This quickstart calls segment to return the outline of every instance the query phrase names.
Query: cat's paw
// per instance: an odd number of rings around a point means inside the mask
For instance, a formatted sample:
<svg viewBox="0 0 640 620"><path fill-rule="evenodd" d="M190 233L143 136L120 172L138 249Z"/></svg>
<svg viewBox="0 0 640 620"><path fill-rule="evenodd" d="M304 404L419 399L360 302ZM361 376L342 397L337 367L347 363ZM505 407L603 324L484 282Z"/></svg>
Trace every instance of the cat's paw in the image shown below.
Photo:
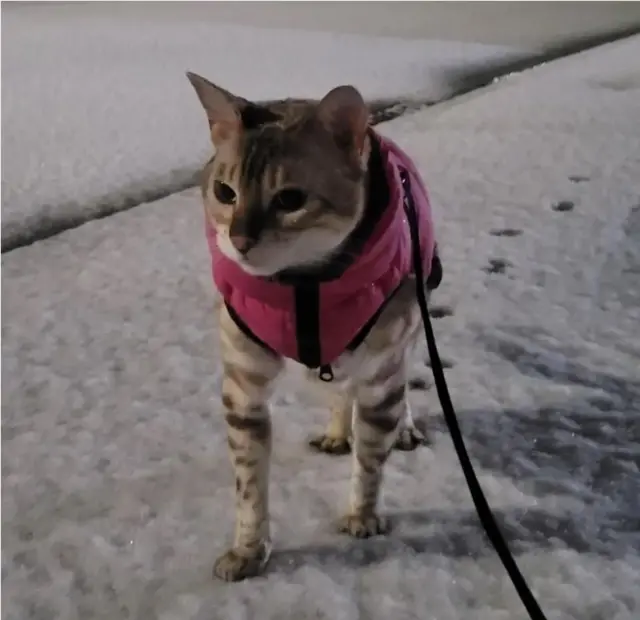
<svg viewBox="0 0 640 620"><path fill-rule="evenodd" d="M264 542L251 548L233 548L227 551L218 558L215 563L213 569L213 576L228 582L234 582L257 576L263 573L269 559L271 552L271 542Z"/></svg>
<svg viewBox="0 0 640 620"><path fill-rule="evenodd" d="M351 445L349 439L344 437L332 437L324 433L316 437L310 438L309 443L310 447L319 452L332 455L344 455L351 452Z"/></svg>
<svg viewBox="0 0 640 620"><path fill-rule="evenodd" d="M405 427L400 430L393 446L395 450L404 451L412 451L419 447L427 444L428 442L426 435L424 432L414 427Z"/></svg>
<svg viewBox="0 0 640 620"><path fill-rule="evenodd" d="M347 534L353 537L362 539L385 534L390 530L390 525L388 520L375 514L370 514L366 515L347 515L341 518L338 523L338 528L339 532Z"/></svg>

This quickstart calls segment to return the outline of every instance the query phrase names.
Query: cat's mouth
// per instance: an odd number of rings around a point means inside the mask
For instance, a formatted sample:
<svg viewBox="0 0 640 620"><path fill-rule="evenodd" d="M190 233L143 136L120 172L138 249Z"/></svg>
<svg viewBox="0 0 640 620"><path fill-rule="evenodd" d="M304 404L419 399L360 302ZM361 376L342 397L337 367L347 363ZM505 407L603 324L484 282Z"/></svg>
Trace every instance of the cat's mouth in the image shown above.
<svg viewBox="0 0 640 620"><path fill-rule="evenodd" d="M293 245L279 251L272 247L268 252L263 245L258 243L245 252L240 252L226 235L218 234L217 244L220 251L225 257L233 261L246 273L252 276L263 277L273 277L282 274L293 274L297 275L313 274L322 271L328 263L333 263L336 258L339 262L346 261L346 256L336 255L342 245L340 242L332 251L324 248L325 243L319 244L312 250L313 243L307 243L305 248ZM334 245L331 243L326 243L326 245Z"/></svg>
<svg viewBox="0 0 640 620"><path fill-rule="evenodd" d="M263 277L269 277L275 275L280 269L276 266L270 265L263 260L258 260L255 246L246 252L242 253L236 249L228 237L222 235L218 235L218 245L219 249L223 255L234 262L239 266L249 275Z"/></svg>

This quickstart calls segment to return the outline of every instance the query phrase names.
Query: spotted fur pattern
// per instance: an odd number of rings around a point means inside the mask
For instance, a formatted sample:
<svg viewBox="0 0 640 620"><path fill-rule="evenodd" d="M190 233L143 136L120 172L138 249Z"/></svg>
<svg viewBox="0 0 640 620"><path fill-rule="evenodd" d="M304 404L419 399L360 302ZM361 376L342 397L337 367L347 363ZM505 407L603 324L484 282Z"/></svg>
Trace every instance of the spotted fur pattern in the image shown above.
<svg viewBox="0 0 640 620"><path fill-rule="evenodd" d="M187 74L207 114L216 154L204 169L202 188L206 216L216 232L220 250L249 273L266 277L286 269L306 269L323 263L343 242L361 219L366 201L369 146L367 134L369 114L359 92L351 87L337 87L320 101L287 100L260 106L235 96L194 74ZM407 356L419 333L420 317L415 298L415 282L409 278L386 307L363 343L354 352L346 352L334 363L329 426L310 443L318 450L332 454L353 453L353 470L348 507L338 529L358 539L385 533L388 523L377 513L385 462L392 448L413 449L424 440L413 424L407 396ZM229 315L223 303L218 305L218 317L223 367L222 400L228 431L228 444L235 475L236 523L234 545L215 562L214 575L233 582L262 573L271 552L268 487L272 434L268 403L275 381L284 369L284 360L247 338Z"/></svg>

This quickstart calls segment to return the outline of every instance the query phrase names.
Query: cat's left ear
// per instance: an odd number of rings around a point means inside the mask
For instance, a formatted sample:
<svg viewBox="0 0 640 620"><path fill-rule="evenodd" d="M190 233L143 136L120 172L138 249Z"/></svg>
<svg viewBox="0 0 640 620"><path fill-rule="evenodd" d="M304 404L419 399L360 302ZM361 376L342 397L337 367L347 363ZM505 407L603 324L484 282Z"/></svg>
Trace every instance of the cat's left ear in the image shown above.
<svg viewBox="0 0 640 620"><path fill-rule="evenodd" d="M210 82L197 74L186 72L187 77L196 91L199 99L207 114L213 143L217 146L240 131L242 123L241 118L241 106L245 101Z"/></svg>
<svg viewBox="0 0 640 620"><path fill-rule="evenodd" d="M358 90L352 86L347 85L334 88L320 101L317 111L319 118L323 123L333 134L339 144L356 148L360 153L364 147L365 140L368 127L369 113L367 106Z"/></svg>

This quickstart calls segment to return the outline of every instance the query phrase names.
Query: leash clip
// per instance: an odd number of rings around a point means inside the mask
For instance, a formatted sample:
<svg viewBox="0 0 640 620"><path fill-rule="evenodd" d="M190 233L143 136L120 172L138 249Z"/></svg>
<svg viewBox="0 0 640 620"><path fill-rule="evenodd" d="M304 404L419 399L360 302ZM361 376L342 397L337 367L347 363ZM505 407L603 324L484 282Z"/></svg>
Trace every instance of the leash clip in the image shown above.
<svg viewBox="0 0 640 620"><path fill-rule="evenodd" d="M333 371L330 364L324 364L319 367L319 378L324 382L329 382L333 381L334 377Z"/></svg>

